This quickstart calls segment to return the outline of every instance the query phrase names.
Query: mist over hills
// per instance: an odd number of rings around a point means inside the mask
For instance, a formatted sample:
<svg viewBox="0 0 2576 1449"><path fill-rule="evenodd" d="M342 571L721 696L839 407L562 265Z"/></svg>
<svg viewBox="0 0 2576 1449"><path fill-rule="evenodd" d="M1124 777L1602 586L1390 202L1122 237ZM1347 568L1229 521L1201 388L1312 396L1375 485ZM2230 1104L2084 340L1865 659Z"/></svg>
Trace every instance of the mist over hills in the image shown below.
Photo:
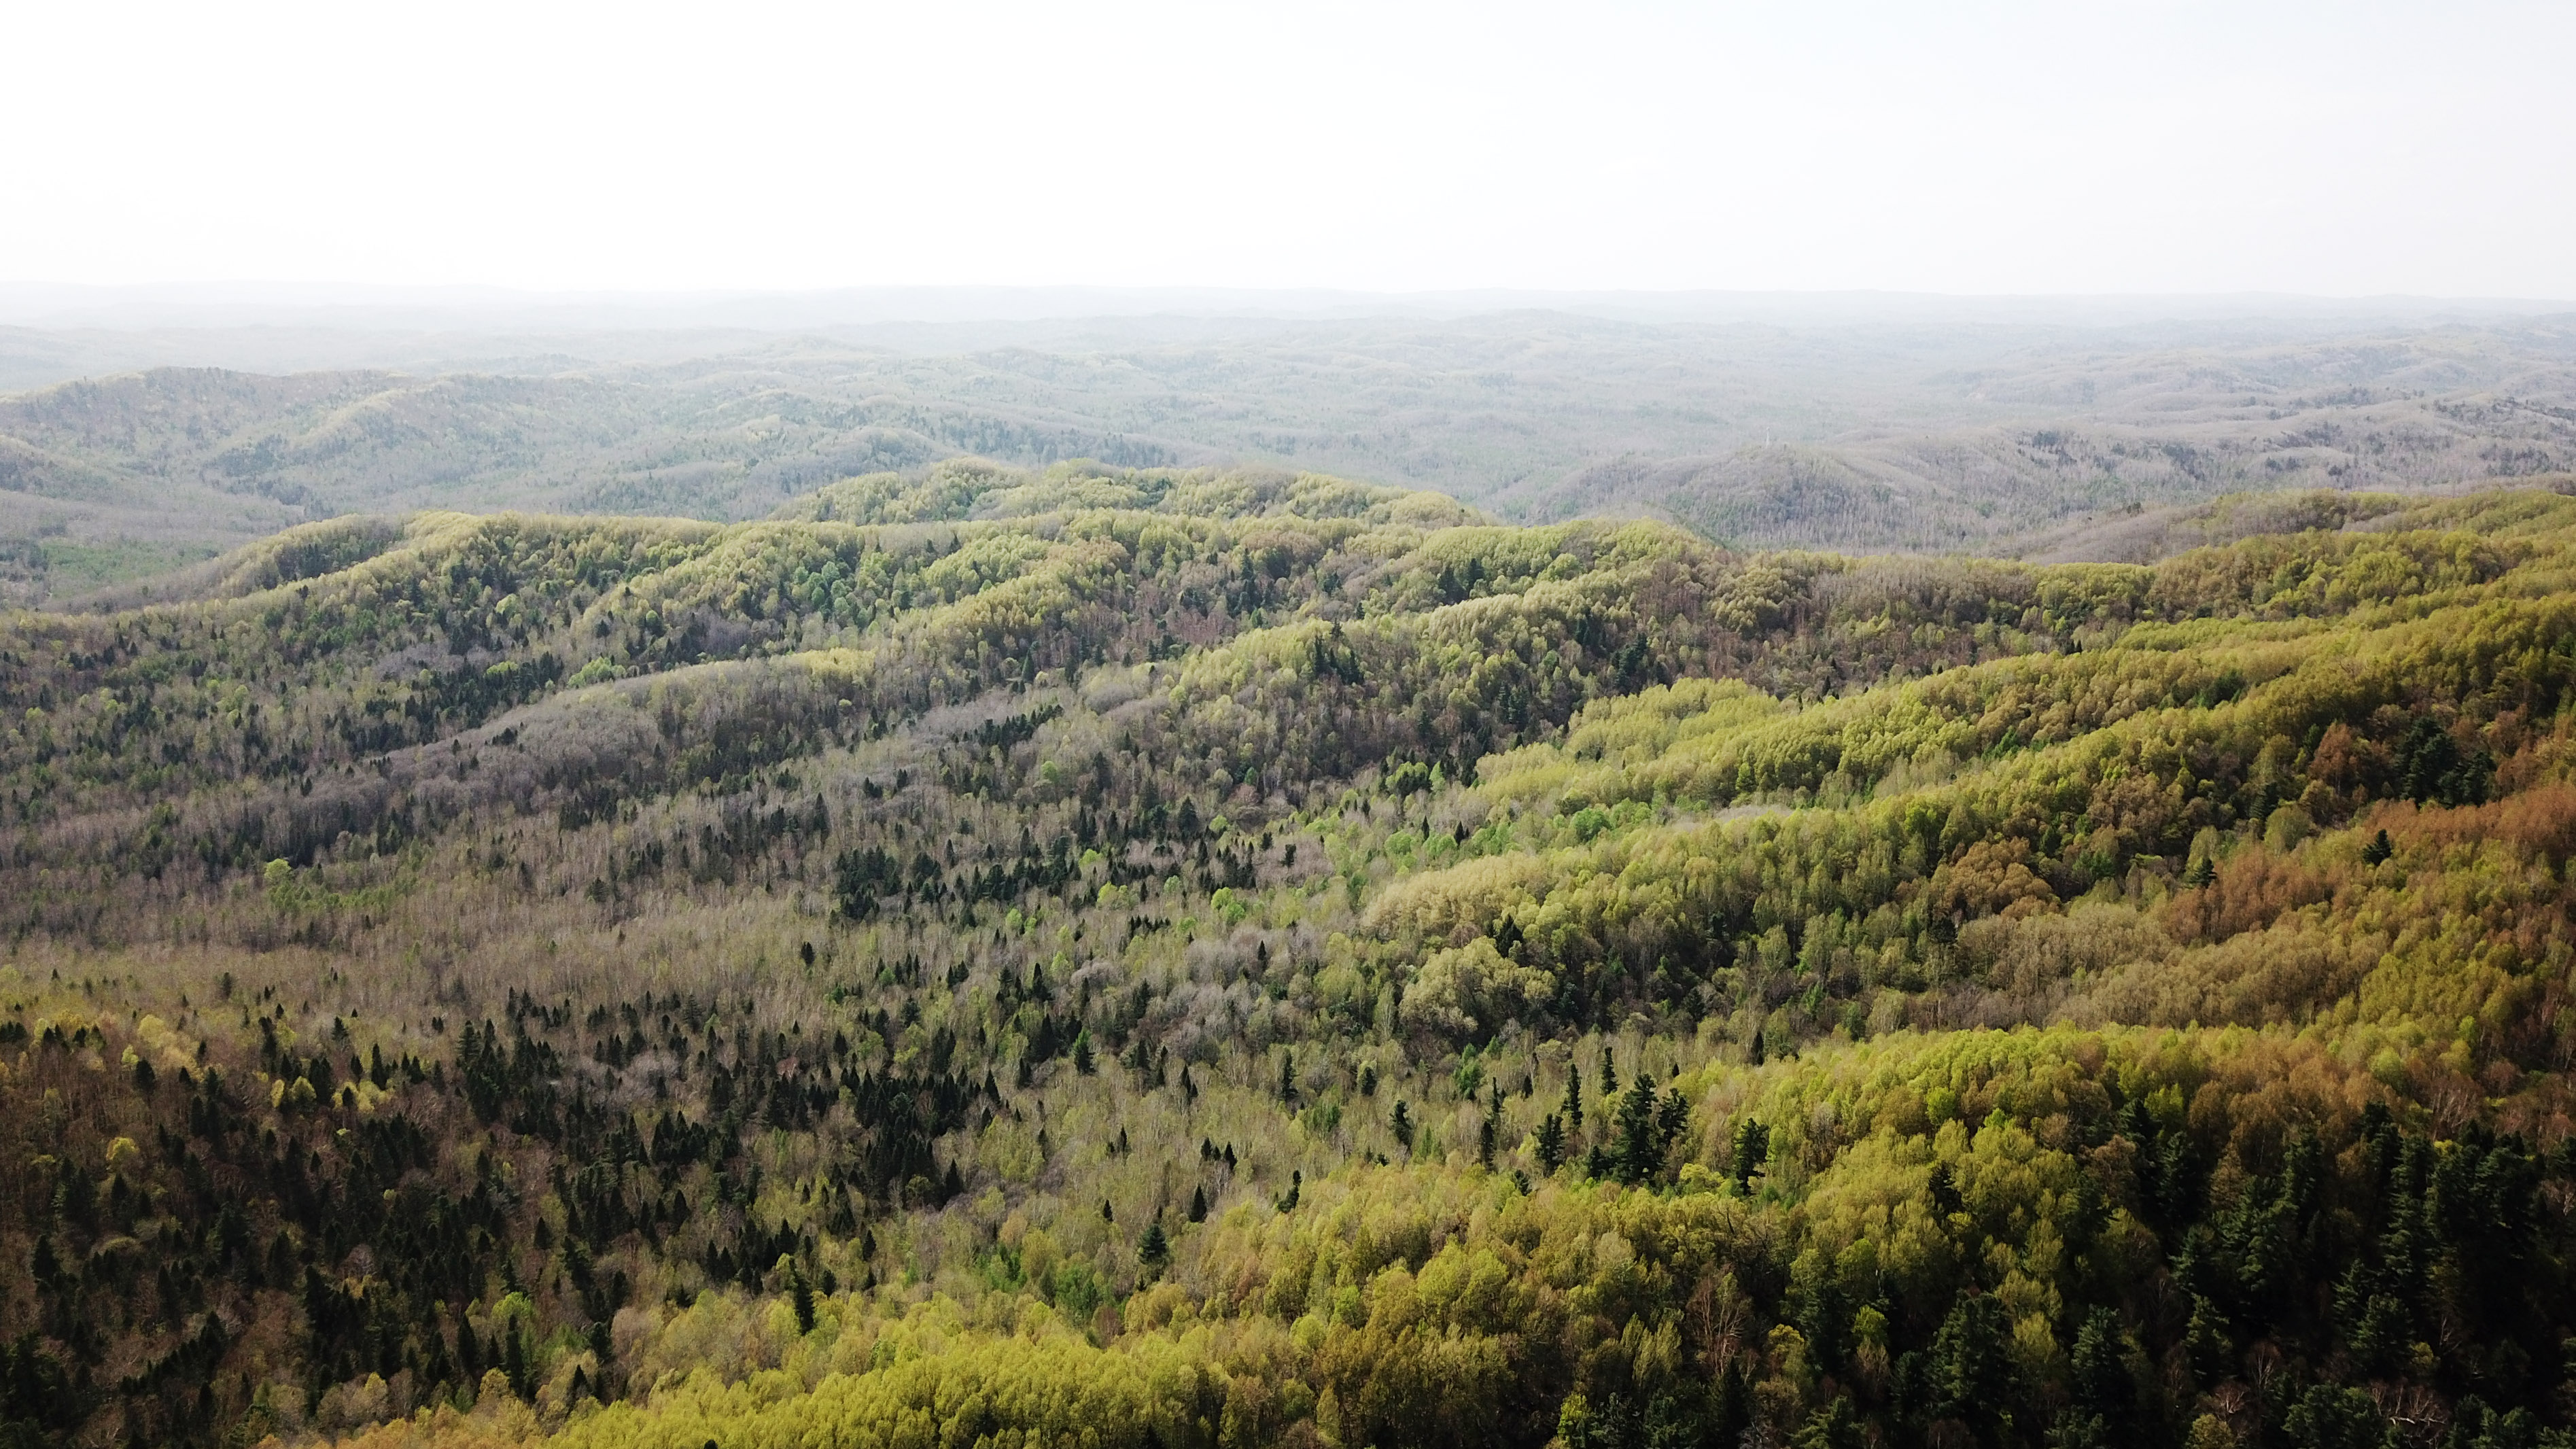
<svg viewBox="0 0 2576 1449"><path fill-rule="evenodd" d="M321 517L442 507L754 519L837 479L973 453L1024 466L1088 457L1125 468L1261 464L1444 491L1507 521L1538 522L1586 514L1665 517L1732 544L1861 550L2011 550L2089 519L2267 487L2423 488L2576 469L2576 320L2528 306L2225 299L2159 310L2133 300L1803 299L1463 295L1389 301L1318 295L1030 291L952 295L849 294L833 305L718 298L659 306L309 306L263 301L42 308L0 292L0 317L208 322L208 326L0 328L0 462L0 584L13 598L68 597ZM1472 311L1493 301L1556 304Z"/></svg>
<svg viewBox="0 0 2576 1449"><path fill-rule="evenodd" d="M1835 292L1468 289L1398 293L1309 288L1049 286L878 286L806 291L534 291L496 287L370 286L257 282L100 286L0 282L0 324L50 329L242 329L513 334L734 330L793 332L890 325L960 326L1125 319L1453 319L1513 311L1547 310L1652 323L2127 325L2177 321L2329 324L2363 322L2437 323L2563 313L2570 302L2510 297L2324 296L2276 293L1981 296L1864 290Z"/></svg>
<svg viewBox="0 0 2576 1449"><path fill-rule="evenodd" d="M0 1184L0 1444L267 1449L670 1449L767 1444L1534 1449L2576 1449L2576 420L2566 321L2548 317L1636 319L1558 307L1456 316L1042 316L810 330L18 332L24 367L113 362L0 400L0 656Z"/></svg>

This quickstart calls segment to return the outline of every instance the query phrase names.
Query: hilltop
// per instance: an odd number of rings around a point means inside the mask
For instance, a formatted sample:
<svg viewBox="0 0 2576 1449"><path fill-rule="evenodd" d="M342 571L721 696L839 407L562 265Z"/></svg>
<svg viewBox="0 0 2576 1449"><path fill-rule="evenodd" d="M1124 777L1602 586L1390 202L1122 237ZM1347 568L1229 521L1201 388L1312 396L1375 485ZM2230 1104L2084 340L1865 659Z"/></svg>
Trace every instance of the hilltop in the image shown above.
<svg viewBox="0 0 2576 1449"><path fill-rule="evenodd" d="M1660 517L1736 547L2015 554L2035 535L2248 490L2442 488L2576 471L2576 357L2564 319L2417 320L2224 318L2191 322L1692 321L1521 310L1480 316L1340 318L1184 317L848 329L824 334L602 333L551 336L0 333L0 371L23 353L27 378L57 377L93 351L100 373L0 398L0 589L17 602L70 599L327 516L442 509L669 515L746 522L850 476L979 455L1030 468L1086 457L1117 467L1277 466L1441 491L1508 522L1545 523L1577 516ZM233 367L115 368L164 356L233 359Z"/></svg>
<svg viewBox="0 0 2576 1449"><path fill-rule="evenodd" d="M2561 1444L2570 1423L2568 965L2576 501L2545 492L2266 495L2142 523L2123 564L1736 552L1657 520L1501 524L1447 497L1284 471L951 461L832 483L757 521L438 512L308 523L231 554L134 607L0 617L0 1157L22 1190L0 1195L0 1418L19 1442L724 1443L2155 1445Z"/></svg>

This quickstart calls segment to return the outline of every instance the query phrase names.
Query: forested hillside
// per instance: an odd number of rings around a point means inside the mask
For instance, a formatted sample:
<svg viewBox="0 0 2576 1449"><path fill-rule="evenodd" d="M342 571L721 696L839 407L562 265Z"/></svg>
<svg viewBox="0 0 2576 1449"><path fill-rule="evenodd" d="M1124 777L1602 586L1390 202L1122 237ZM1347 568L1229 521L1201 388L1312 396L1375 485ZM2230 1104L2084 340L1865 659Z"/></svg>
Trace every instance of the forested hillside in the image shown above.
<svg viewBox="0 0 2576 1449"><path fill-rule="evenodd" d="M1449 318L1103 317L1041 324L855 329L826 335L696 332L515 337L433 333L51 334L0 329L0 387L18 363L60 383L0 398L0 605L63 604L298 524L347 514L446 509L673 515L739 523L849 476L977 454L1039 469L1075 457L1145 468L1257 463L1437 490L1524 524L1588 515L1661 516L1736 547L2016 551L2023 536L2130 510L2196 506L2250 488L2412 489L2576 473L2576 331L2564 317L2495 318L2449 326L2390 318L2206 317L2157 323L2015 316L1908 323L1899 311L1776 322L1627 319L1527 309ZM54 351L104 349L87 375ZM148 365L193 356L224 367Z"/></svg>
<svg viewBox="0 0 2576 1449"><path fill-rule="evenodd" d="M970 459L832 484L763 523L436 513L307 524L241 551L148 608L0 617L0 1444L512 1445L1509 1445L1999 1449L2563 1449L2576 1425L2571 967L2576 967L2576 500L2538 491L2240 500L2160 539L2209 544L2139 565L1733 553L1659 522L1499 526L1447 498L1283 472L1009 467Z"/></svg>

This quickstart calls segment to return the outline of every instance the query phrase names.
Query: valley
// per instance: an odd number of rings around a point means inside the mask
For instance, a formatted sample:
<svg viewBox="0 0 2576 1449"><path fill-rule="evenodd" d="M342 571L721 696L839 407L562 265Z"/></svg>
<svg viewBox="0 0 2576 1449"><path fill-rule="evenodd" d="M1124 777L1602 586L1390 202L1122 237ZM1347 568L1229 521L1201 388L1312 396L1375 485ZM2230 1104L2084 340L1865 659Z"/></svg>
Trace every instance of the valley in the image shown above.
<svg viewBox="0 0 2576 1449"><path fill-rule="evenodd" d="M2274 492L2114 516L2057 562L1730 548L1656 518L1505 523L1452 497L1270 467L1015 463L962 455L823 483L746 520L414 509L301 523L126 598L0 617L0 1262L0 1433L14 1443L698 1444L879 1443L2221 1446L2374 1444L2393 1413L2425 1444L2557 1445L2570 1425L2568 889L2576 501L2544 489Z"/></svg>

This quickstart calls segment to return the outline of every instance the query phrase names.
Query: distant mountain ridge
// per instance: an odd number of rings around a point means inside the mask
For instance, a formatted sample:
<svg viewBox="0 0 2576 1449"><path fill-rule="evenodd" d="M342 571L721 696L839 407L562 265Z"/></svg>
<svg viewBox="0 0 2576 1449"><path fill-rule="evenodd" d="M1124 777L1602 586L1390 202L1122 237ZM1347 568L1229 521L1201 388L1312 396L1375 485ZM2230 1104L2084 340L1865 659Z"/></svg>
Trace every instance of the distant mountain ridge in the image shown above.
<svg viewBox="0 0 2576 1449"><path fill-rule="evenodd" d="M347 334L126 339L171 358L250 348L265 363L392 356L402 365L284 371L161 366L0 396L0 598L60 597L328 515L449 508L754 519L834 481L972 454L1028 467L1085 457L1123 468L1258 464L1441 490L1508 520L1653 515L1736 544L1866 551L1990 551L2095 518L2279 487L2417 489L2576 471L2576 325L2546 316L2412 326L2239 318L2126 326L1655 324L1535 310L1460 318L1111 318L849 329L833 335L620 332L538 337L409 334L362 346ZM104 334L0 333L0 377L70 365Z"/></svg>

